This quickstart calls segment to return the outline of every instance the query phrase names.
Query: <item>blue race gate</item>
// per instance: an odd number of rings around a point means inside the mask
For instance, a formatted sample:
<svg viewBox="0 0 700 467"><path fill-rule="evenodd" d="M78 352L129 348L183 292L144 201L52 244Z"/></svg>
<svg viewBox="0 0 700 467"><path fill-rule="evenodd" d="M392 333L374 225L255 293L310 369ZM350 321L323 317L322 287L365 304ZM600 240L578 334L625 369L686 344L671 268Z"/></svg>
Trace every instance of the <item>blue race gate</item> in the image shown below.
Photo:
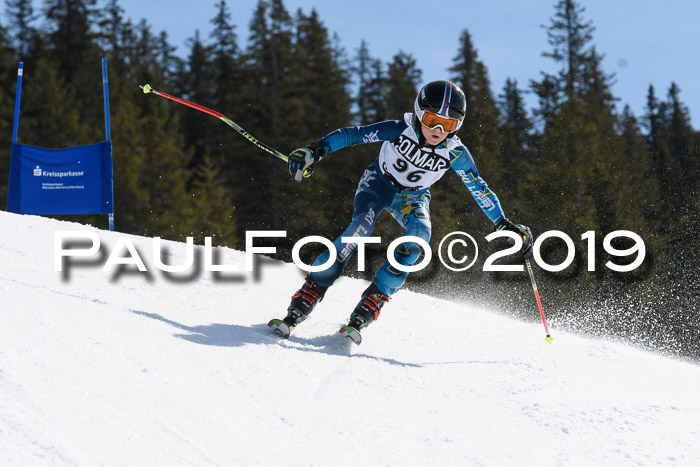
<svg viewBox="0 0 700 467"><path fill-rule="evenodd" d="M107 67L104 57L102 63L106 141L90 145L78 146L61 149L52 149L26 145L17 142L23 63L19 63L9 181L7 211L23 214L109 214L109 229L114 231L113 173L112 148L109 113Z"/></svg>

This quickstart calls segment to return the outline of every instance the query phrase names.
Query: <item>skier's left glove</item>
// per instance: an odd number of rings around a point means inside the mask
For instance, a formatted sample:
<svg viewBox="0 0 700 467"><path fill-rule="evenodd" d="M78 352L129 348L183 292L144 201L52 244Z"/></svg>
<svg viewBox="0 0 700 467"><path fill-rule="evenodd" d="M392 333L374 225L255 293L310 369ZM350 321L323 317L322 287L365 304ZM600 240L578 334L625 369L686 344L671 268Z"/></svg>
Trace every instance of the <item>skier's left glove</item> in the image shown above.
<svg viewBox="0 0 700 467"><path fill-rule="evenodd" d="M315 163L321 160L325 155L325 150L319 145L315 143L308 144L308 146L294 150L288 157L288 168L290 175L292 175L297 182L301 182L303 177L307 178L312 174Z"/></svg>
<svg viewBox="0 0 700 467"><path fill-rule="evenodd" d="M519 224L514 224L506 218L503 218L496 226L495 230L498 231L504 230L513 231L521 237L523 241L520 252L526 259L530 257L532 253L533 243L533 237L530 229L526 226Z"/></svg>

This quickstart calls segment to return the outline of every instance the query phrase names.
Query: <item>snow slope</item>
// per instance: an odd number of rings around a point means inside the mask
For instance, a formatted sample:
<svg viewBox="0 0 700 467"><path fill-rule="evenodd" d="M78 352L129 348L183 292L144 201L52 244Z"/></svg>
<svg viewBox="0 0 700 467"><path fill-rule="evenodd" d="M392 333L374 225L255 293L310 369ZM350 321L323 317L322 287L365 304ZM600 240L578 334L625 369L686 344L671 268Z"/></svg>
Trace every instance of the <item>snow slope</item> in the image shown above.
<svg viewBox="0 0 700 467"><path fill-rule="evenodd" d="M151 273L101 271L102 263L71 267L67 274L54 271L54 232L58 230L95 231L109 251L124 234L99 231L77 224L0 212L0 462L4 465L537 465L700 465L700 367L608 342L585 339L553 329L554 343L546 344L541 325L520 322L470 307L402 290L387 306L381 318L366 331L362 346L347 345L337 333L367 283L343 277L309 319L287 342L269 333L265 323L272 317L283 317L290 295L301 284L303 275L292 265L263 260L257 276L188 271L183 279L150 268ZM152 265L152 239L129 236L147 265ZM167 243L170 264L181 264L186 249L183 244ZM243 253L221 248L220 264L243 264Z"/></svg>

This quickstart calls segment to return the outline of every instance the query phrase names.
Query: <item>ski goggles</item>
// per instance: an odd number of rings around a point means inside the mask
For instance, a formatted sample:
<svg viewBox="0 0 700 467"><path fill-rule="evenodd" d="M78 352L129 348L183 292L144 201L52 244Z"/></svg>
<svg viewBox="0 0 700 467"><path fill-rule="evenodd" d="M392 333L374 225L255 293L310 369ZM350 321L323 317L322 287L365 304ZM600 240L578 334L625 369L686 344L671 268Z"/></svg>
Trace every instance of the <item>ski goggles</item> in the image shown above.
<svg viewBox="0 0 700 467"><path fill-rule="evenodd" d="M447 117L440 116L433 112L426 110L422 110L417 114L422 125L432 130L441 127L443 132L451 133L457 130L461 125L461 120L457 118Z"/></svg>

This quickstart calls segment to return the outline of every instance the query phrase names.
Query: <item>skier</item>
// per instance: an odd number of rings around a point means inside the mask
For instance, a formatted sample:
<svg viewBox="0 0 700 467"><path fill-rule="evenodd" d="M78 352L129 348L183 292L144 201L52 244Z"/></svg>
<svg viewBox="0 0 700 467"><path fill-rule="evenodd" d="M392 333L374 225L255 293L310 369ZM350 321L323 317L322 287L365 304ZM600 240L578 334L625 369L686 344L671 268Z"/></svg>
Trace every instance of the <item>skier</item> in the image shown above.
<svg viewBox="0 0 700 467"><path fill-rule="evenodd" d="M470 152L455 134L464 121L466 109L466 97L459 87L448 81L434 81L425 85L419 92L415 100L413 112L404 113L403 120L391 120L360 127L341 128L314 142L289 154L288 169L296 181L302 181L327 154L352 145L383 141L378 158L372 162L362 175L354 199L354 212L349 227L334 242L338 254L331 267L323 271L310 273L302 286L292 297L287 316L282 320L272 320L268 326L286 338L293 328L306 319L341 273L357 247L357 243L342 243L340 237L371 236L376 220L383 210L387 210L405 229L408 236L415 236L428 242L431 234L430 210L430 188L450 168L455 171L483 211L495 225L497 230L510 230L523 237L522 256L529 257L532 249L532 235L528 227L514 224L506 218L498 199L479 175ZM396 269L387 261L376 273L370 286L365 290L350 317L348 325L340 330L358 344L361 340L360 331L378 318L382 307L405 282L407 274ZM395 260L402 265L413 265L422 253L421 245L406 241L395 252ZM327 250L317 258L313 265L325 264L330 254Z"/></svg>

